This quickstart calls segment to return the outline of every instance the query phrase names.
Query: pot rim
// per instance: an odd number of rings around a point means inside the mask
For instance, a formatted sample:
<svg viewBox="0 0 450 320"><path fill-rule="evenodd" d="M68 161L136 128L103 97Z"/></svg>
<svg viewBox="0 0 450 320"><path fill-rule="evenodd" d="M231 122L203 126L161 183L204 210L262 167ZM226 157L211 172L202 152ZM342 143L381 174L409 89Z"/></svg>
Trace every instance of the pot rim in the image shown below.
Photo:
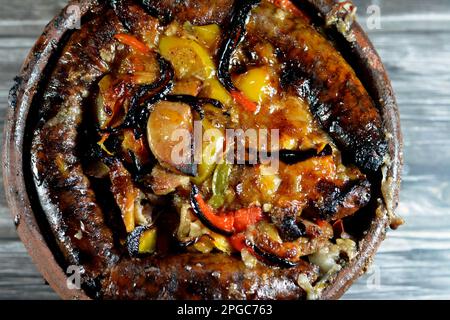
<svg viewBox="0 0 450 320"><path fill-rule="evenodd" d="M43 236L33 211L26 185L23 168L25 164L23 158L27 119L34 97L39 90L39 84L44 76L43 72L52 56L57 53L58 44L71 27L72 14L83 16L89 11L99 5L98 1L82 0L71 0L65 8L50 21L25 60L20 72L20 76L15 79L15 85L10 91L8 115L3 138L3 174L6 198L20 237L37 268L56 293L63 299L91 300L82 289L71 290L67 285L68 277L57 261ZM366 34L357 22L353 22L351 29L355 39L351 46L352 55L357 61L369 81L369 90L374 100L378 103L385 127L389 148L389 159L384 164L382 185L383 197L366 236L359 243L358 256L338 273L321 295L321 299L339 299L356 279L363 274L372 261L373 255L383 240L398 202L403 160L400 121L398 109L390 81L381 60ZM336 4L333 0L305 0L324 18ZM76 6L81 10L72 10Z"/></svg>

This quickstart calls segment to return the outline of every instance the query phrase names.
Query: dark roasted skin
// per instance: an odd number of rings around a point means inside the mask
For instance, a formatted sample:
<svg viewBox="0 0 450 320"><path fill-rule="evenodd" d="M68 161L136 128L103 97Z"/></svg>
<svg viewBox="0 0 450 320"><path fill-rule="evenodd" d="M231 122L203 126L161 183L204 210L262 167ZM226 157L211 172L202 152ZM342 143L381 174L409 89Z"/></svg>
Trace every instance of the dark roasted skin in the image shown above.
<svg viewBox="0 0 450 320"><path fill-rule="evenodd" d="M137 23L144 22L138 18L142 12L136 8L139 4L144 9L146 13L154 17L157 17L163 26L175 19L181 22L189 21L194 24L199 25L214 24L221 24L226 21L235 1L233 0L214 0L210 1L194 0L187 0L183 1L175 0L140 0L136 1L126 0L108 0L111 7L115 9L125 26L130 30L136 29Z"/></svg>
<svg viewBox="0 0 450 320"><path fill-rule="evenodd" d="M159 56L158 55L158 60L160 68L160 77L155 83L143 85L140 86L132 98L130 104L130 108L123 122L118 128L114 128L113 131L125 128L129 128L135 130L137 137L141 137L145 133L145 128L150 112L151 107L157 102L165 98L173 87L173 83L174 71L170 64L166 60Z"/></svg>
<svg viewBox="0 0 450 320"><path fill-rule="evenodd" d="M286 208L277 208L273 211L271 216L271 220L274 224L280 230L280 235L284 241L292 241L306 234L306 228L301 222L297 222L297 217L299 213L295 207L293 208L288 207Z"/></svg>
<svg viewBox="0 0 450 320"><path fill-rule="evenodd" d="M276 7L264 1L259 7L254 10L247 28L248 36L269 41L284 52L287 60L282 78L286 87L290 87L309 102L311 111L338 145L349 157L352 163L357 164L364 172L374 172L378 170L383 162L387 149L381 117L374 103L352 68L334 48L331 43L309 24L306 19L289 15L282 21L278 21L275 13Z"/></svg>
<svg viewBox="0 0 450 320"><path fill-rule="evenodd" d="M161 8L158 10L163 10L167 12L171 12L173 17L177 20L181 22L189 21L194 24L200 25L213 24L211 23L221 24L226 21L235 1L233 0L211 0L207 1L203 0L186 0L182 1L176 0L155 0L150 2L152 2L154 7Z"/></svg>
<svg viewBox="0 0 450 320"><path fill-rule="evenodd" d="M56 65L45 91L32 144L32 166L39 198L55 237L68 264L82 265L85 270L84 285L94 282L101 285L97 293L105 299L304 299L307 293L296 283L300 274L306 274L314 284L319 268L304 261L299 252L294 263L285 248L270 251L253 243L246 244L264 264L257 264L254 269L247 268L238 255L210 253L175 252L157 252L154 256L140 257L138 239L145 227L138 227L128 238L128 253L113 240L113 234L97 201L89 180L84 174L79 152L80 130L83 118L91 104L86 102L98 81L111 71L115 56L125 49L113 38L116 33L129 33L141 38L150 21L153 27L163 26L173 20L200 25L216 23L224 29L234 30L232 15L235 0L157 0L153 1L107 0L104 11L73 34ZM273 6L262 0L260 7L251 10L259 1L245 1L245 17L250 16L250 21L246 26L249 41L260 39L267 40L286 54L281 79L286 90L292 90L309 101L312 112L341 149L351 157L351 161L367 172L379 170L386 148L380 117L371 99L351 68L328 41L300 17L290 17L282 24L276 23ZM131 100L131 105L121 126L112 129L111 140L118 129L135 129L137 138L143 138L144 127L154 104L162 100L186 103L204 117L204 104L211 104L217 108L223 108L222 104L215 100L186 95L172 95L174 71L167 61L158 56L161 72L158 82L139 86ZM370 183L363 178L339 187L332 182L320 181L315 187L318 194L326 196L310 204L304 214L322 219L327 223L352 215L370 201ZM290 208L278 208L270 218L285 242L312 235L298 218L300 211ZM281 156L288 166L312 158L331 157L333 150L329 144L322 150L281 150ZM245 34L244 25L241 20L239 26L241 32L226 50L218 50L226 55L226 65L221 69L225 87L234 90L229 73L229 60ZM184 246L192 245L197 239L191 239ZM166 231L166 236L172 236L174 230ZM276 255L284 250L285 256ZM229 41L233 32L228 31Z"/></svg>
<svg viewBox="0 0 450 320"><path fill-rule="evenodd" d="M336 220L344 218L353 214L360 208L364 207L370 202L370 183L366 180L358 180L356 181L350 181L342 187L338 187L332 183L325 181L320 182L317 187L324 196L318 201L312 202L307 210L308 213L312 213L319 216L323 219L328 220Z"/></svg>
<svg viewBox="0 0 450 320"><path fill-rule="evenodd" d="M296 285L298 273L309 274L313 272L312 268L304 262L291 269L276 269L259 266L254 269L247 269L240 259L222 254L210 254L206 255L185 253L172 256L150 258L139 260L123 261L113 268L109 277L103 282L104 290L104 297L108 299L186 299L190 300L215 299L305 299L305 292ZM133 283L138 284L137 286L129 286Z"/></svg>
<svg viewBox="0 0 450 320"><path fill-rule="evenodd" d="M98 205L88 179L84 174L77 152L77 131L82 119L84 98L88 95L92 86L109 68L109 62L101 59L100 50L110 50L114 42L113 35L123 30L121 25L113 13L109 12L104 17L94 19L73 35L66 46L63 53L56 66L46 90L41 109L41 116L45 123L36 128L32 145L32 165L40 200L62 252L70 264L84 265L87 276L95 278L117 261L112 234L105 224L103 213Z"/></svg>
<svg viewBox="0 0 450 320"><path fill-rule="evenodd" d="M330 145L326 145L319 153L316 149L302 150L280 150L279 155L280 161L281 161L289 165L295 164L317 156L320 157L324 156L328 156L332 154L332 149Z"/></svg>

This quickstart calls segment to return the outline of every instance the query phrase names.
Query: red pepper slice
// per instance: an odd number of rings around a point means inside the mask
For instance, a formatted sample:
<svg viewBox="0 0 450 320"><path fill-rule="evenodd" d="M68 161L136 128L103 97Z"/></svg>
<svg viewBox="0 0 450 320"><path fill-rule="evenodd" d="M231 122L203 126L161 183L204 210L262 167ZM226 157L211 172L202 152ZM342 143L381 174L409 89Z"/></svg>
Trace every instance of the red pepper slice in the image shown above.
<svg viewBox="0 0 450 320"><path fill-rule="evenodd" d="M204 200L199 192L198 187L194 185L191 191L191 205L195 214L202 222L204 224L213 231L229 236L239 232L245 231L249 226L255 224L263 219L263 214L261 208L257 207L252 207L222 214L216 214L208 204Z"/></svg>
<svg viewBox="0 0 450 320"><path fill-rule="evenodd" d="M244 233L239 233L234 235L229 238L229 241L231 245L236 251L240 252L245 248L247 248L246 239L246 237Z"/></svg>
<svg viewBox="0 0 450 320"><path fill-rule="evenodd" d="M255 112L257 109L257 104L245 96L242 92L235 90L234 91L230 91L230 95L231 95L235 102L244 107L247 111L251 112Z"/></svg>
<svg viewBox="0 0 450 320"><path fill-rule="evenodd" d="M316 222L317 225L322 229L326 227L328 223L326 222L328 221L324 220L318 219Z"/></svg>
<svg viewBox="0 0 450 320"><path fill-rule="evenodd" d="M251 207L249 208L237 210L234 214L234 228L236 232L240 232L244 231L250 226L255 224L263 219L263 214L261 208L257 207Z"/></svg>
<svg viewBox="0 0 450 320"><path fill-rule="evenodd" d="M191 191L191 205L193 209L196 216L208 227L213 231L227 235L232 235L234 232L234 216L229 214L223 215L216 215L210 207L206 203L200 194L197 186L194 185Z"/></svg>
<svg viewBox="0 0 450 320"><path fill-rule="evenodd" d="M116 39L120 42L131 47L136 50L144 54L148 54L150 52L150 48L145 44L132 35L126 34L118 34L114 35L115 40Z"/></svg>

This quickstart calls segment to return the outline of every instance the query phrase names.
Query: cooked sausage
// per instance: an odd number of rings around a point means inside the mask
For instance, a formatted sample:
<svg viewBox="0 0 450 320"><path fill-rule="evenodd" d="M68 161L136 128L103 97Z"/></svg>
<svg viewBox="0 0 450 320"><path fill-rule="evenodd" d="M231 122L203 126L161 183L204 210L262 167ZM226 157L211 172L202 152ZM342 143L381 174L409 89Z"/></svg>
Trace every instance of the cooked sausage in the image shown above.
<svg viewBox="0 0 450 320"><path fill-rule="evenodd" d="M295 268L289 269L277 269L269 268L259 264L253 269L248 269L240 259L223 254L200 254L187 253L174 256L158 257L123 261L113 268L109 277L103 281L104 298L109 299L186 299L190 300L205 299L298 299L305 298L305 292L297 284L297 278L299 274L312 274L314 268L303 262ZM132 282L136 286L131 286Z"/></svg>
<svg viewBox="0 0 450 320"><path fill-rule="evenodd" d="M40 111L43 125L37 125L32 142L32 166L35 176L39 197L56 238L68 263L82 265L89 277L96 277L107 267L112 265L117 259L114 251L112 234L105 224L104 218L88 179L84 174L78 154L78 130L82 120L84 99L88 96L92 86L109 68L109 61L103 59L104 53L113 54L113 35L123 29L112 11L102 17L96 18L84 25L81 30L74 33L66 45L47 86Z"/></svg>
<svg viewBox="0 0 450 320"><path fill-rule="evenodd" d="M179 22L189 21L194 24L203 25L215 23L216 24L222 24L226 21L233 6L235 0L212 0L208 1L202 0L187 0L183 1L173 0L156 0L152 2L154 7L158 7L162 10L170 11Z"/></svg>
<svg viewBox="0 0 450 320"><path fill-rule="evenodd" d="M318 183L317 187L322 195L321 199L315 201L311 201L310 205L306 210L308 214L312 214L328 221L341 219L353 214L361 208L365 207L369 203L371 196L371 186L368 180L362 179L360 180L350 181L343 186L339 187L328 181L322 181Z"/></svg>
<svg viewBox="0 0 450 320"><path fill-rule="evenodd" d="M350 156L350 160L366 172L377 171L383 162L387 148L380 114L371 98L353 70L331 43L303 18L290 15L277 15L275 6L264 1L254 10L247 27L248 37L267 40L283 51L287 59L285 68L284 81L288 86L294 86L298 94L309 102L311 111L342 150Z"/></svg>

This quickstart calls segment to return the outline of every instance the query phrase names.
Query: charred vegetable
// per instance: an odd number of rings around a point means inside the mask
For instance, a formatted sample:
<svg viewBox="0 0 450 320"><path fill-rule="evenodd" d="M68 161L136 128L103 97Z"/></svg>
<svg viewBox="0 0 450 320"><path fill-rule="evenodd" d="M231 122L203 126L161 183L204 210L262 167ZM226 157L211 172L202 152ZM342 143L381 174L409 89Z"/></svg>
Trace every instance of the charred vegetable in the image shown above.
<svg viewBox="0 0 450 320"><path fill-rule="evenodd" d="M256 245L250 243L249 246L252 249L256 256L264 262L270 265L278 266L284 268L292 268L298 265L298 263L293 262L287 259L284 259L272 253L264 251Z"/></svg>
<svg viewBox="0 0 450 320"><path fill-rule="evenodd" d="M279 157L281 161L289 165L292 165L300 162L305 161L313 157L321 157L328 156L332 155L332 149L330 145L326 145L323 149L319 151L315 149L303 150L279 150Z"/></svg>
<svg viewBox="0 0 450 320"><path fill-rule="evenodd" d="M141 255L154 253L156 249L157 233L156 228L147 226L140 226L133 230L128 236L126 242L128 250L130 256L135 257Z"/></svg>
<svg viewBox="0 0 450 320"><path fill-rule="evenodd" d="M217 166L213 176L212 185L212 191L213 195L208 202L212 207L216 209L221 207L224 203L225 199L224 200L225 193L229 183L229 176L231 172L232 166L226 163L222 163Z"/></svg>
<svg viewBox="0 0 450 320"><path fill-rule="evenodd" d="M151 84L140 86L132 98L130 104L130 108L126 116L124 121L117 130L119 129L130 128L134 129L138 136L144 134L150 112L153 105L168 95L173 87L174 72L172 66L163 58L158 56L158 61L160 68L160 76L158 80Z"/></svg>
<svg viewBox="0 0 450 320"><path fill-rule="evenodd" d="M192 187L190 198L192 208L196 216L207 226L214 231L224 235L230 236L237 232L245 231L248 227L262 220L263 218L262 210L257 207L248 208L226 213L220 215L215 213L212 209L204 200L200 194L197 185Z"/></svg>
<svg viewBox="0 0 450 320"><path fill-rule="evenodd" d="M235 101L249 111L252 112L256 111L257 107L256 103L248 99L243 93L239 91L233 83L230 73L230 66L232 57L236 49L245 37L245 26L247 22L249 14L253 7L260 3L260 0L246 0L244 1L238 1L235 5L229 25L228 29L225 33L225 37L220 48L218 56L219 65L218 66L218 78L222 85L228 90Z"/></svg>
<svg viewBox="0 0 450 320"><path fill-rule="evenodd" d="M211 207L206 203L200 194L197 186L194 185L191 191L190 200L192 208L195 214L207 227L216 232L229 236L234 233L234 217L230 215L216 215L213 211Z"/></svg>

